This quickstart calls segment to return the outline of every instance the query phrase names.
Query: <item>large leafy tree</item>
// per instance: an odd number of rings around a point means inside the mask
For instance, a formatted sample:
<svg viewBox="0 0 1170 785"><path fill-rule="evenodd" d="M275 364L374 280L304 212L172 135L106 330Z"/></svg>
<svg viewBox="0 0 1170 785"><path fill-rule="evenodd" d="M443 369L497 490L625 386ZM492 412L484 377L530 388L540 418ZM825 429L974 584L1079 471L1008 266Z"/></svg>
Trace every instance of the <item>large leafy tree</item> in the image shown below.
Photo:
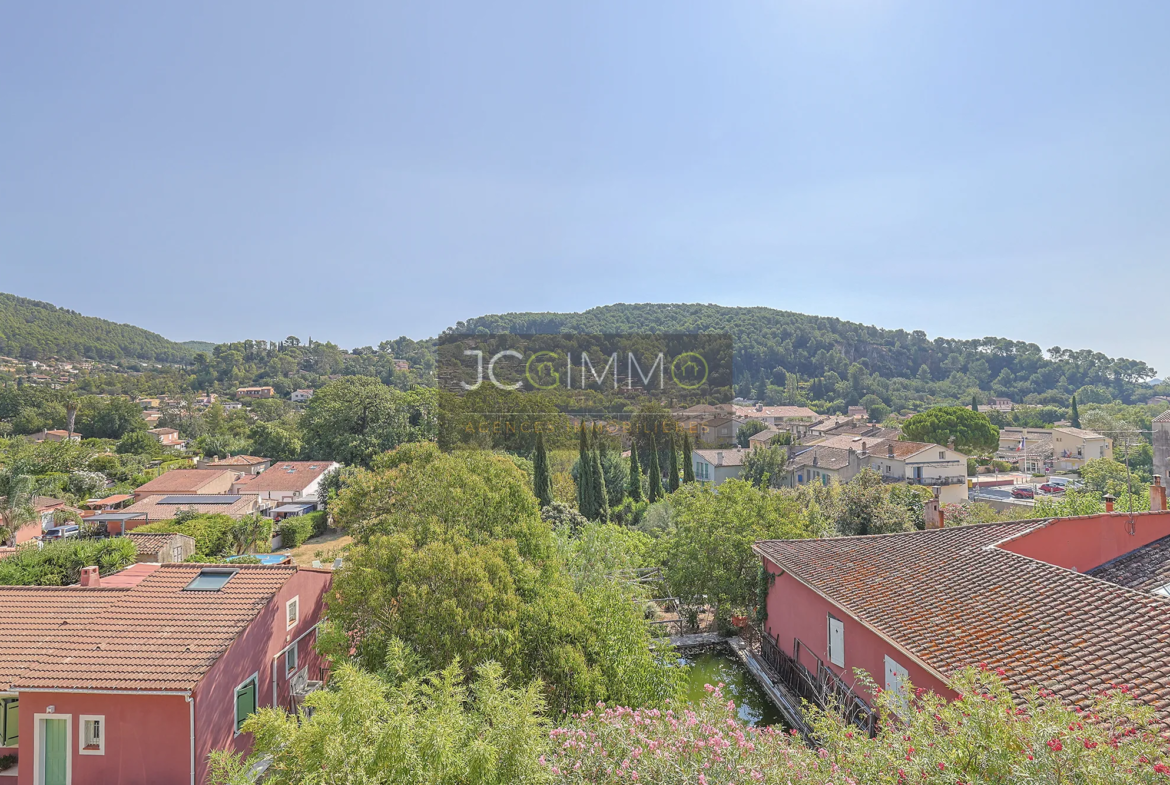
<svg viewBox="0 0 1170 785"><path fill-rule="evenodd" d="M399 637L431 668L446 668L457 658L469 669L490 659L499 662L509 676L522 681L540 677L555 709L578 707L616 694L641 703L660 703L673 694L671 679L643 679L632 686L620 677L629 669L629 639L634 633L643 653L649 652L649 637L636 604L575 591L559 560L550 524L541 519L528 477L509 458L471 449L443 455L434 444L405 446L376 460L372 470L356 472L346 483L332 506L335 523L351 532L357 541L347 557L346 569L337 574L328 601L332 631L322 639L325 649L343 660L353 648L358 661L370 669L382 668L388 641ZM654 659L655 667L667 668L667 646ZM621 628L620 643L606 631Z"/></svg>
<svg viewBox="0 0 1170 785"><path fill-rule="evenodd" d="M813 534L796 499L755 487L741 480L728 480L720 485L717 491L708 484L686 484L668 498L674 529L662 542L660 555L666 580L672 592L684 602L698 602L703 595L725 615L735 609L746 609L755 603L759 560L751 548L756 540L802 538Z"/></svg>
<svg viewBox="0 0 1170 785"><path fill-rule="evenodd" d="M970 454L986 454L995 452L999 444L999 429L991 423L986 415L966 408L967 407L937 407L909 418L903 425L901 436L902 440L932 443L944 445L953 437L958 451Z"/></svg>
<svg viewBox="0 0 1170 785"><path fill-rule="evenodd" d="M346 464L368 466L377 455L405 442L426 436L428 414L424 400L418 394L406 393L391 389L375 378L356 376L333 381L316 391L307 405L301 424L306 452L310 458L337 461Z"/></svg>
<svg viewBox="0 0 1170 785"><path fill-rule="evenodd" d="M736 433L736 441L739 446L746 449L750 443L750 437L767 429L768 427L762 420L749 420L739 427Z"/></svg>

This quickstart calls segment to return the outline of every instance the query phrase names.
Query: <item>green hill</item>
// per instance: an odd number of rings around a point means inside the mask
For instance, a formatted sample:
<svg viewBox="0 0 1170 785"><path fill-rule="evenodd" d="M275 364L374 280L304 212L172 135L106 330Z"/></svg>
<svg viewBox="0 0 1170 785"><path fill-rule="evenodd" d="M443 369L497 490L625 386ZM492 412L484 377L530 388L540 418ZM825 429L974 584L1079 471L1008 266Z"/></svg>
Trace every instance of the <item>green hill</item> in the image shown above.
<svg viewBox="0 0 1170 785"><path fill-rule="evenodd" d="M0 293L0 354L24 359L39 360L51 357L115 361L131 358L140 360L164 362L183 362L195 353L189 348L141 328L87 316L43 302Z"/></svg>
<svg viewBox="0 0 1170 785"><path fill-rule="evenodd" d="M1112 397L1126 402L1141 398L1148 389L1143 383L1154 376L1154 369L1139 361L1109 357L1091 350L1041 349L1037 344L994 337L969 340L930 338L922 331L890 330L837 319L757 307L731 307L697 304L614 304L576 313L514 313L482 316L459 323L448 332L517 333L723 332L734 337L736 393L776 404L805 402L839 410L844 405L881 403L898 411L941 402L970 403L972 396L982 401L993 395L1041 405L1067 406L1072 393L1085 386L1104 388Z"/></svg>

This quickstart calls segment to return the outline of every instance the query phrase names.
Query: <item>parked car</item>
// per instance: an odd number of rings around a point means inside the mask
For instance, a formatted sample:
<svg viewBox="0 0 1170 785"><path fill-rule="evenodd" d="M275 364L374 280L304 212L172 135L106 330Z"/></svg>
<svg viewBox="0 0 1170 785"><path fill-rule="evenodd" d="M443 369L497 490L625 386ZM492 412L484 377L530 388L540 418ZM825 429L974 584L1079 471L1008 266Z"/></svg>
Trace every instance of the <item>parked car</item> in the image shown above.
<svg viewBox="0 0 1170 785"><path fill-rule="evenodd" d="M1041 491L1048 494L1053 494L1064 493L1066 489L1063 484L1045 483L1040 486Z"/></svg>
<svg viewBox="0 0 1170 785"><path fill-rule="evenodd" d="M1033 499L1035 495L1034 491L1031 487L1025 486L1020 486L1012 489L1011 496L1018 499Z"/></svg>
<svg viewBox="0 0 1170 785"><path fill-rule="evenodd" d="M64 526L53 527L46 530L43 534L41 539L45 541L60 539L70 538L79 536L79 526L75 525L62 525Z"/></svg>

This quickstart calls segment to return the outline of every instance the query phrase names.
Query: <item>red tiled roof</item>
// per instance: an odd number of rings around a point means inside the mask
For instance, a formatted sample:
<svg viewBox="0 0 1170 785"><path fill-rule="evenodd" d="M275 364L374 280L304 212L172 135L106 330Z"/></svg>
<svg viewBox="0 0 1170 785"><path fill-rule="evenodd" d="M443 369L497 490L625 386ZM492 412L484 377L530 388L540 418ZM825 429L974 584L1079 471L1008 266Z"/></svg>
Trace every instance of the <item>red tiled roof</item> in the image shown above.
<svg viewBox="0 0 1170 785"><path fill-rule="evenodd" d="M130 588L136 586L149 575L159 568L160 564L144 562L134 564L116 573L102 577L100 581L102 588ZM168 538L173 535L139 535L139 537L163 537ZM136 547L140 544L135 540Z"/></svg>
<svg viewBox="0 0 1170 785"><path fill-rule="evenodd" d="M213 461L207 463L206 467L239 466L248 466L268 462L269 459L260 457L245 455L236 455Z"/></svg>
<svg viewBox="0 0 1170 785"><path fill-rule="evenodd" d="M161 564L131 589L70 587L59 589L28 587L0 587L0 688L9 683L17 689L64 689L191 690L297 569L293 566L236 565L237 573L218 591L183 591L206 564Z"/></svg>
<svg viewBox="0 0 1170 785"><path fill-rule="evenodd" d="M123 535L131 540L136 548L136 553L140 556L146 555L155 556L164 549L170 547L176 537L194 541L189 535L174 533L141 533L132 531ZM107 580L103 578L103 584Z"/></svg>
<svg viewBox="0 0 1170 785"><path fill-rule="evenodd" d="M159 494L196 493L210 483L226 474L235 475L228 469L176 469L162 474L135 489L136 494Z"/></svg>
<svg viewBox="0 0 1170 785"><path fill-rule="evenodd" d="M1068 701L1082 700L1110 683L1133 684L1139 697L1153 705L1162 724L1170 724L1170 611L1167 600L1103 582L1087 575L1012 553L994 545L1043 524L1039 521L1018 521L876 536L757 542L755 550L874 630L893 641L929 669L946 678L965 667L983 662L1007 670L1007 685L1020 695L1033 685L1050 688Z"/></svg>
<svg viewBox="0 0 1170 785"><path fill-rule="evenodd" d="M134 504L120 511L124 513L144 513L149 522L163 521L172 519L181 511L193 510L200 514L221 514L236 518L240 518L258 510L258 498L255 494L238 496L229 504L215 503L216 500L224 500L229 497L224 494L201 494L179 495L181 502L164 504L163 501L175 497L161 494L144 497ZM208 503L200 503L199 499L207 499Z"/></svg>
<svg viewBox="0 0 1170 785"><path fill-rule="evenodd" d="M248 482L248 493L257 493L269 491L279 491L300 492L328 470L334 462L327 461L286 461L275 464L255 477L257 478Z"/></svg>

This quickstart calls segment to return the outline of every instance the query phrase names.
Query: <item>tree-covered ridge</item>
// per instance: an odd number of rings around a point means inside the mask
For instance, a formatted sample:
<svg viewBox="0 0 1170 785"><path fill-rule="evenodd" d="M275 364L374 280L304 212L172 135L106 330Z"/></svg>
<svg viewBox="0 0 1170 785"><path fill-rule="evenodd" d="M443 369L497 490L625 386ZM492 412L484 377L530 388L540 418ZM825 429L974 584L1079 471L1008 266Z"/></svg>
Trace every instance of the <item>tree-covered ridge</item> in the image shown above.
<svg viewBox="0 0 1170 785"><path fill-rule="evenodd" d="M758 307L729 307L706 304L646 304L605 305L579 313L516 313L481 316L455 325L449 333L625 332L723 332L733 336L736 392L775 403L820 402L828 406L859 403L869 394L893 409L919 409L926 404L1001 396L1020 402L1068 406L1069 397L1080 387L1093 386L1109 389L1113 398L1127 402L1136 399L1156 372L1143 362L1107 356L1091 350L1041 349L1037 344L994 337L975 339L929 338L922 330L885 329L842 320Z"/></svg>
<svg viewBox="0 0 1170 785"><path fill-rule="evenodd" d="M189 359L193 353L189 348L141 328L87 316L43 302L0 293L0 354L22 359L39 360L54 357L73 360L82 358L115 361L125 358L162 362L182 362Z"/></svg>

